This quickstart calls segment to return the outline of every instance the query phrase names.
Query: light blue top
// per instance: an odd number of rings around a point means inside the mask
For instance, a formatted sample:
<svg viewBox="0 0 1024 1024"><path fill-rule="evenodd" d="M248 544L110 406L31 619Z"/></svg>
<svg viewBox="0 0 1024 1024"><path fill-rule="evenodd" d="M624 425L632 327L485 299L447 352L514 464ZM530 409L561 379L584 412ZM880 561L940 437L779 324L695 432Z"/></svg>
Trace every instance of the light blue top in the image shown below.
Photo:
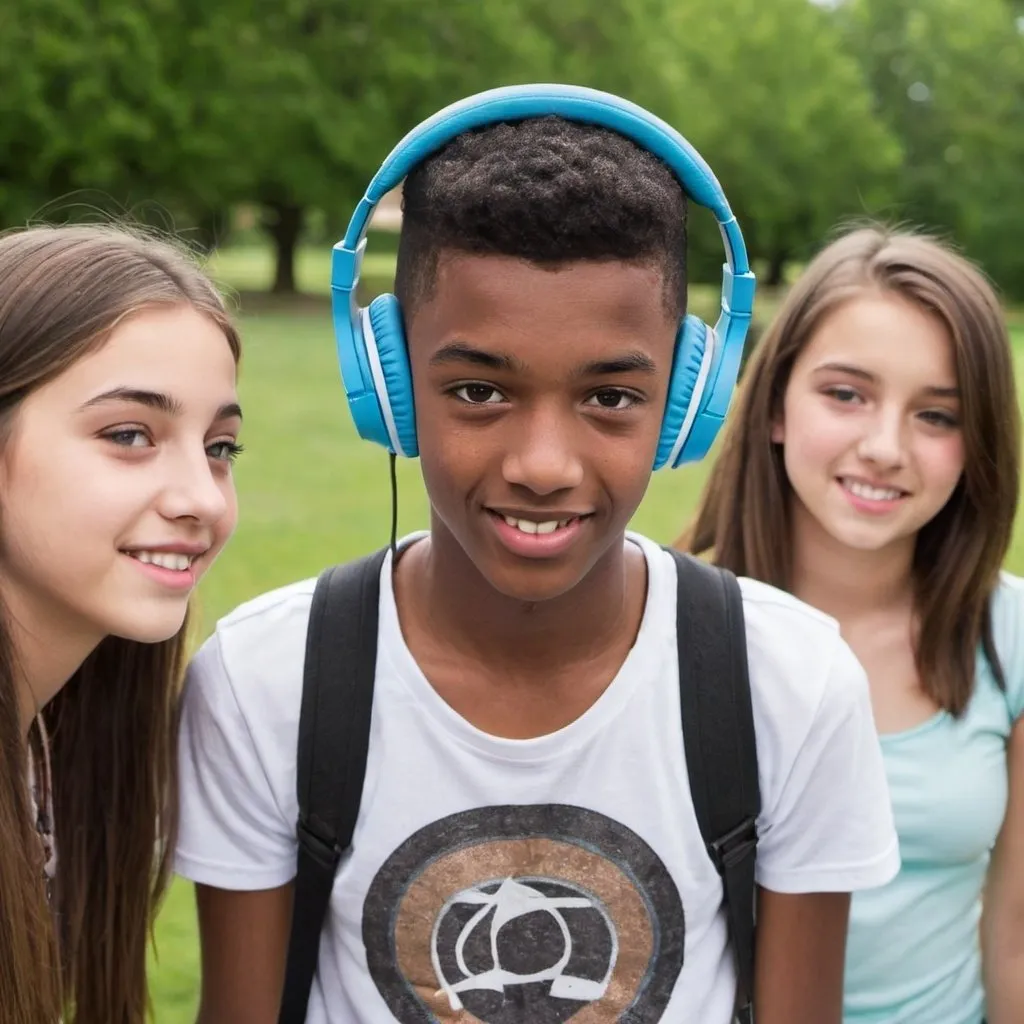
<svg viewBox="0 0 1024 1024"><path fill-rule="evenodd" d="M985 659L979 651L975 693L960 721L943 711L912 730L881 736L903 866L895 879L884 887L857 893L853 896L846 966L844 1024L980 1024L985 1013L979 938L980 898L991 851L1005 815L1008 796L1006 745L1012 726L1024 709L1024 580L1004 573L993 599L993 637L1007 683L1007 693L1001 692Z"/></svg>

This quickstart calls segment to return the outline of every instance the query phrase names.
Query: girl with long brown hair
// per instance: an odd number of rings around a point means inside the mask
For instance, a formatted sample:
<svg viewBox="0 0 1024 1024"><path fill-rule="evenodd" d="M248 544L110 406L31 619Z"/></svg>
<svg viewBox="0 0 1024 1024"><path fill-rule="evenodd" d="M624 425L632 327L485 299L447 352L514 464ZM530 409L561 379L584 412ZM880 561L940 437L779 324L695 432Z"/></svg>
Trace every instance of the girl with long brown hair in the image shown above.
<svg viewBox="0 0 1024 1024"><path fill-rule="evenodd" d="M156 909L166 882L176 820L175 723L189 596L234 529L236 506L231 470L241 420L235 389L239 339L216 289L187 257L170 244L107 227L39 227L0 236L0 1024L140 1024L147 1011L146 948Z"/></svg>
<svg viewBox="0 0 1024 1024"><path fill-rule="evenodd" d="M1024 1021L1024 642L1024 582L1001 571L1011 539L1019 489L1020 421L1011 347L999 302L983 275L946 245L909 232L862 227L826 246L796 283L749 361L719 456L693 524L679 545L740 573L782 587L834 618L868 674L900 841L903 867L891 884L853 896L847 951L844 1010L845 1024L980 1024Z"/></svg>

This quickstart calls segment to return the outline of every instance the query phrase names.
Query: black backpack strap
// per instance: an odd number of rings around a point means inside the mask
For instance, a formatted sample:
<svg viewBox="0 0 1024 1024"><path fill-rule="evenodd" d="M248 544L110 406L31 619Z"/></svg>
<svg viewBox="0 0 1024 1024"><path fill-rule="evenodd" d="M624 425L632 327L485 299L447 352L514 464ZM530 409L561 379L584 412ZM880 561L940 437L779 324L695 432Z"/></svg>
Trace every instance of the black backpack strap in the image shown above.
<svg viewBox="0 0 1024 1024"><path fill-rule="evenodd" d="M699 827L710 856L722 879L729 934L738 973L736 1017L740 1024L751 1024L754 973L756 820L760 810L757 756L748 671L746 638L741 594L735 575L673 550L678 577L677 630L682 725L690 788Z"/></svg>
<svg viewBox="0 0 1024 1024"><path fill-rule="evenodd" d="M317 964L320 940L340 857L350 846L361 800L368 751L377 649L380 574L387 548L352 563L327 569L319 576L314 593L307 632L297 757L298 851L291 928L279 1024L303 1024Z"/></svg>

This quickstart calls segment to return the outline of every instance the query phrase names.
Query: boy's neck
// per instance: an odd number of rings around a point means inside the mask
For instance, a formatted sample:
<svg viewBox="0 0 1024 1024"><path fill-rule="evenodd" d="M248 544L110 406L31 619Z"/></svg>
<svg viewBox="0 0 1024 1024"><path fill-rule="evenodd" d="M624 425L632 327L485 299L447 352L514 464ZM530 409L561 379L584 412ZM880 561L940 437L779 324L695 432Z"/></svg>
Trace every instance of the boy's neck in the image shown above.
<svg viewBox="0 0 1024 1024"><path fill-rule="evenodd" d="M794 509L792 537L792 571L791 590L796 597L842 622L887 609L906 608L913 604L913 560L916 538L910 537L877 550L855 549L838 541L824 530L816 520L798 506Z"/></svg>
<svg viewBox="0 0 1024 1024"><path fill-rule="evenodd" d="M434 641L470 662L487 664L496 675L514 678L535 677L539 683L583 663L593 662L606 652L622 646L624 634L628 633L630 647L638 629L646 598L646 565L642 552L621 540L613 544L580 583L559 597L531 604L502 594L483 577L455 539L443 529L414 545L400 561L396 582L396 595L403 618L409 614L428 629Z"/></svg>

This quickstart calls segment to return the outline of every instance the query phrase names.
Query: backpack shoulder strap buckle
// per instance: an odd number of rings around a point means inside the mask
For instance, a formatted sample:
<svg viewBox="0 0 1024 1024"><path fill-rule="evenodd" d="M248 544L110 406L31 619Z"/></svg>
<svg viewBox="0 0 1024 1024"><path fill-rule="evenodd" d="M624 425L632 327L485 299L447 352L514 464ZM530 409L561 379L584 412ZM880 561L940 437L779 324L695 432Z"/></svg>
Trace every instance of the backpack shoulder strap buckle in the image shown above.
<svg viewBox="0 0 1024 1024"><path fill-rule="evenodd" d="M748 817L732 830L707 844L711 856L719 873L740 863L755 852L758 840L755 818Z"/></svg>
<svg viewBox="0 0 1024 1024"><path fill-rule="evenodd" d="M297 824L297 836L299 844L303 849L319 865L333 870L343 852L338 845L323 837L304 820L300 819Z"/></svg>

